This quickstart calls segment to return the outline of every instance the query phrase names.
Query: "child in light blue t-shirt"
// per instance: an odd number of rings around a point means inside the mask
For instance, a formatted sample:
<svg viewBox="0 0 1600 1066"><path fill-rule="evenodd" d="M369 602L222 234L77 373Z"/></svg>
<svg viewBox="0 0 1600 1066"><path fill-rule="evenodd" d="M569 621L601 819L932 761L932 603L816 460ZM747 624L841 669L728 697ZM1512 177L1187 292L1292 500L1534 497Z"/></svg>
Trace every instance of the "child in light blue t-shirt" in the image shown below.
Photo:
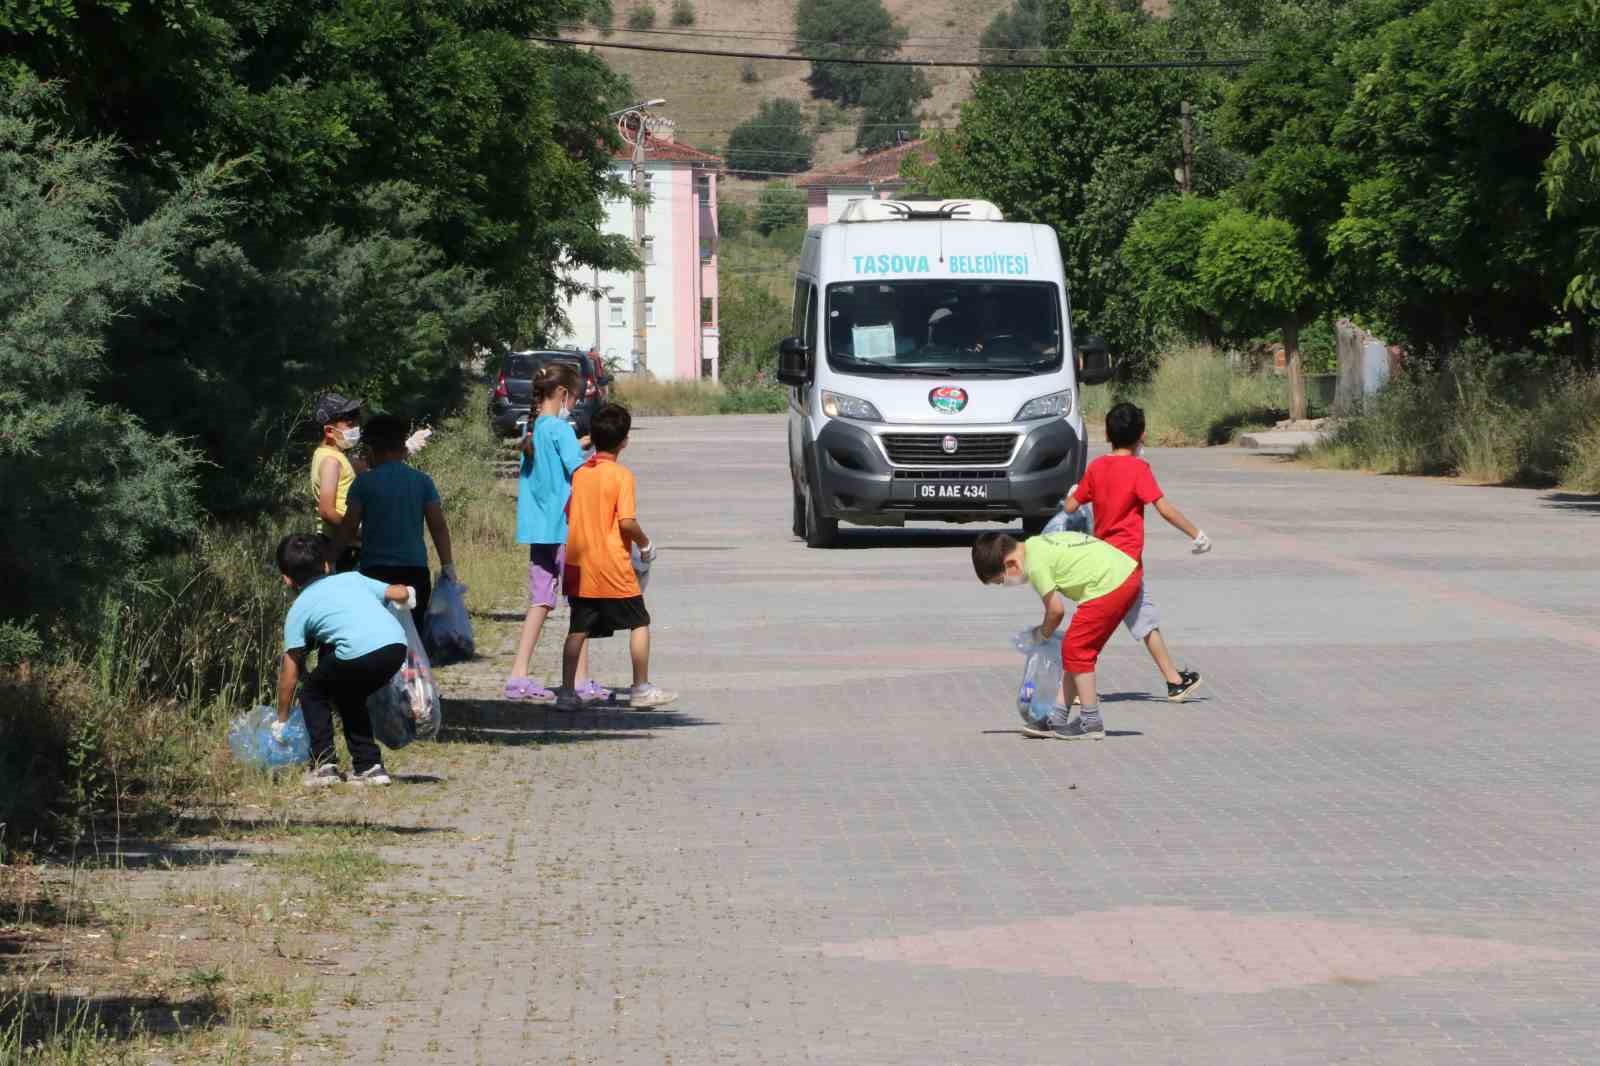
<svg viewBox="0 0 1600 1066"><path fill-rule="evenodd" d="M534 420L522 442L517 514L517 542L529 545L529 603L516 656L504 690L505 698L547 703L556 700L553 691L528 676L529 663L549 613L556 607L564 568L567 533L567 509L573 473L586 461L583 447L566 417L580 387L575 369L566 363L550 362L539 371L533 383ZM589 703L609 698L609 693L588 677L589 667L586 654L578 665L578 677L585 679L576 689L580 699Z"/></svg>
<svg viewBox="0 0 1600 1066"><path fill-rule="evenodd" d="M388 785L391 781L383 766L366 705L367 698L390 680L405 662L407 650L404 630L386 604L415 606L416 588L398 584L386 584L355 572L331 575L323 541L312 535L291 535L281 540L275 557L286 584L297 594L284 623L284 653L280 663L274 735L288 722L297 686L310 744L310 768L303 781L309 788L335 784L343 779L336 762L332 718L334 710L339 714L351 756L354 784ZM318 652L316 669L306 674L306 657L313 648Z"/></svg>

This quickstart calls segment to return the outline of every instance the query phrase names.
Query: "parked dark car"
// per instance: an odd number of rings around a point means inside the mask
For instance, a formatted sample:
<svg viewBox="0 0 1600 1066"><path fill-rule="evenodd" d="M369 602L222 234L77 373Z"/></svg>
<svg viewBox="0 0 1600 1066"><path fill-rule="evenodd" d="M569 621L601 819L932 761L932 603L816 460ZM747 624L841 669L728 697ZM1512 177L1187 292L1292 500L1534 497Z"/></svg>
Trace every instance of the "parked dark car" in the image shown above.
<svg viewBox="0 0 1600 1066"><path fill-rule="evenodd" d="M597 376L593 363L583 352L574 350L540 350L508 353L502 360L501 367L490 402L489 415L494 431L504 437L520 436L528 420L532 396L532 379L547 362L556 361L568 364L578 372L581 383L581 396L575 400L570 419L579 437L588 436L591 417L602 403L608 381Z"/></svg>

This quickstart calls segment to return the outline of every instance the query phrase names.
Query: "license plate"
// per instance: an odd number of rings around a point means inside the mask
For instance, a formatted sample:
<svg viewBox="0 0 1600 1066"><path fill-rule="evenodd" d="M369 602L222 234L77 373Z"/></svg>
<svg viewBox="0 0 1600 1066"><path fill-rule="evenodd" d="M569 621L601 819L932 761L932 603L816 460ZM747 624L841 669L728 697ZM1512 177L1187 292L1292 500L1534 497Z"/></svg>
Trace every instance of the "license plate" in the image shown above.
<svg viewBox="0 0 1600 1066"><path fill-rule="evenodd" d="M918 502L946 502L987 501L990 497L990 485L980 482L974 483L952 482L927 482L918 484L917 495Z"/></svg>

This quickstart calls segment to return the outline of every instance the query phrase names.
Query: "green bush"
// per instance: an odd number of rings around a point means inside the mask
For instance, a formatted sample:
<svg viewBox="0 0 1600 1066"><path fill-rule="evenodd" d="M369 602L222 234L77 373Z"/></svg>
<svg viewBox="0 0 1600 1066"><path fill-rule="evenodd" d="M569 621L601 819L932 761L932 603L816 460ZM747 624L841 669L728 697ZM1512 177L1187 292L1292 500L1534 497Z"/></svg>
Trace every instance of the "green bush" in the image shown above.
<svg viewBox="0 0 1600 1066"><path fill-rule="evenodd" d="M770 237L789 228L805 225L807 210L806 193L779 180L768 183L760 192L755 215L755 227L762 235Z"/></svg>
<svg viewBox="0 0 1600 1066"><path fill-rule="evenodd" d="M656 11L652 3L641 3L630 9L627 16L626 25L630 30L646 30L654 28L656 21Z"/></svg>
<svg viewBox="0 0 1600 1066"><path fill-rule="evenodd" d="M686 27L693 26L697 20L696 10L692 0L673 0L671 11L670 22L673 27Z"/></svg>
<svg viewBox="0 0 1600 1066"><path fill-rule="evenodd" d="M1316 465L1400 474L1455 475L1479 482L1547 486L1563 484L1589 492L1600 488L1600 376L1589 374L1526 375L1516 372L1517 361L1466 351L1438 370L1411 368L1395 376L1353 416L1345 420L1328 440L1303 455Z"/></svg>
<svg viewBox="0 0 1600 1066"><path fill-rule="evenodd" d="M720 198L717 205L717 225L719 238L724 241L734 240L740 237L750 224L750 213L744 205L728 198Z"/></svg>

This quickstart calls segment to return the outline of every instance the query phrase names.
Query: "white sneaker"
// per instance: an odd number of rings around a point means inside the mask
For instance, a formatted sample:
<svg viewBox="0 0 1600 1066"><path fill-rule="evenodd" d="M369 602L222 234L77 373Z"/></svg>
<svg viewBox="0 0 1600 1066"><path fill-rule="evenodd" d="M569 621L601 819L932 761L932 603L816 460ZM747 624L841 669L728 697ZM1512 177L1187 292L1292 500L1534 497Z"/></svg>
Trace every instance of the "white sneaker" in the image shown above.
<svg viewBox="0 0 1600 1066"><path fill-rule="evenodd" d="M662 689L648 682L634 687L631 692L630 706L635 709L646 709L666 706L676 701L678 697L676 693Z"/></svg>
<svg viewBox="0 0 1600 1066"><path fill-rule="evenodd" d="M349 782L356 785L375 786L387 786L391 784L392 780L380 762L359 773L352 773Z"/></svg>
<svg viewBox="0 0 1600 1066"><path fill-rule="evenodd" d="M331 763L321 765L302 776L302 786L313 789L327 787L343 783L344 778L336 765Z"/></svg>

